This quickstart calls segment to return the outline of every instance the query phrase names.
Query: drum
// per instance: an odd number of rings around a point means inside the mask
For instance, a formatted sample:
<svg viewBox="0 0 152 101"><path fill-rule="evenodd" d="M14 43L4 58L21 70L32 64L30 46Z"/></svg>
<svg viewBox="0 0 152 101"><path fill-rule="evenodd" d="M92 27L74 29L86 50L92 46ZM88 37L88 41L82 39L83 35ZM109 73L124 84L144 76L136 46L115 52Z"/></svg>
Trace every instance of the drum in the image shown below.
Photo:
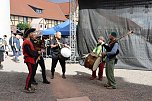
<svg viewBox="0 0 152 101"><path fill-rule="evenodd" d="M94 71L97 69L100 63L101 59L99 56L93 53L91 53L85 58L84 65L85 67L90 69Z"/></svg>
<svg viewBox="0 0 152 101"><path fill-rule="evenodd" d="M61 49L61 55L66 58L70 57L71 55L71 50L68 48L65 47Z"/></svg>

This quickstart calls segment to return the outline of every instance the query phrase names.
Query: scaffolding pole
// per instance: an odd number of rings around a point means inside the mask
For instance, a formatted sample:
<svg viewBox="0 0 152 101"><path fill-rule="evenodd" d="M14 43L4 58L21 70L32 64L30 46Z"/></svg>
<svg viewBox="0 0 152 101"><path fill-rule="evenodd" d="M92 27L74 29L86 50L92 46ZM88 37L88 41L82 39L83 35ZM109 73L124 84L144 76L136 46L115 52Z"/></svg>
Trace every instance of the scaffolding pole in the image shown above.
<svg viewBox="0 0 152 101"><path fill-rule="evenodd" d="M70 59L70 63L76 63L77 62L76 59L77 49L76 42L77 44L76 39L76 28L78 16L76 15L78 14L77 11L77 0L70 0L70 40L71 54L72 52Z"/></svg>

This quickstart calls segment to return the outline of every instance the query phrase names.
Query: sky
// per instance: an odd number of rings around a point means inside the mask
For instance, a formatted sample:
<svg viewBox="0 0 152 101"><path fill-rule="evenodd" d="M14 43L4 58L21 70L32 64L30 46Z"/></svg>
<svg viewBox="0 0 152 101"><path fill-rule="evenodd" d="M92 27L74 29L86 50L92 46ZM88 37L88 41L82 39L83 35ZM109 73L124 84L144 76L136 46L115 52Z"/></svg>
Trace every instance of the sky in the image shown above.
<svg viewBox="0 0 152 101"><path fill-rule="evenodd" d="M65 2L69 2L69 0L50 0L48 1L59 3Z"/></svg>

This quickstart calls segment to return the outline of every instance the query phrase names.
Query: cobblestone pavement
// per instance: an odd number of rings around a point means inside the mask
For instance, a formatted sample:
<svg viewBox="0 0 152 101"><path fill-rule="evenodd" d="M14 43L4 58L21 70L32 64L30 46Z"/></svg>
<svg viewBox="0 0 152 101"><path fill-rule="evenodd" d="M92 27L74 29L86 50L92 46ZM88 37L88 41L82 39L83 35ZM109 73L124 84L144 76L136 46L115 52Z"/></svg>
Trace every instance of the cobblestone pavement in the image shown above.
<svg viewBox="0 0 152 101"><path fill-rule="evenodd" d="M103 87L103 84L106 83L106 78L104 73L104 77L102 81L95 80L91 81L89 79L91 72L91 71L83 67L78 64L67 64L67 69L66 76L67 74L67 79L62 79L61 76L61 69L59 63L57 66L56 70L55 79L50 79L50 77L51 59L47 58L45 60L47 72L47 77L50 82L51 80L51 84L47 85L42 83L42 80L40 67L38 67L36 78L38 82L38 86L34 86L37 88L36 93L32 94L28 94L23 92L24 84L25 86L25 81L28 71L26 66L23 62L23 57L20 57L20 61L19 63L15 63L12 59L13 58L8 56L3 63L4 66L2 70L0 70L0 101L56 101L56 99L68 98L75 97L88 96L91 100L92 101L152 101L152 95L151 97L152 91L152 71L136 70L119 69L115 69L115 76L117 81L118 87L118 89L112 90L107 89Z"/></svg>

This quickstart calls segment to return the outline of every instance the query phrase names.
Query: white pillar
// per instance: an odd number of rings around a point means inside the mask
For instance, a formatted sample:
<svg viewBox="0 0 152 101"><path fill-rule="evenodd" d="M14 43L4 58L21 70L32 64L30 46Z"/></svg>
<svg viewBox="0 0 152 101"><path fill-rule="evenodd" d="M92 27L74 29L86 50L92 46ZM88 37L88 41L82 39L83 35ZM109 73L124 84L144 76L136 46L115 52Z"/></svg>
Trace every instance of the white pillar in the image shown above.
<svg viewBox="0 0 152 101"><path fill-rule="evenodd" d="M4 35L8 35L8 37L11 33L10 22L10 0L0 0L0 14L1 12L0 19L0 37L2 37Z"/></svg>

